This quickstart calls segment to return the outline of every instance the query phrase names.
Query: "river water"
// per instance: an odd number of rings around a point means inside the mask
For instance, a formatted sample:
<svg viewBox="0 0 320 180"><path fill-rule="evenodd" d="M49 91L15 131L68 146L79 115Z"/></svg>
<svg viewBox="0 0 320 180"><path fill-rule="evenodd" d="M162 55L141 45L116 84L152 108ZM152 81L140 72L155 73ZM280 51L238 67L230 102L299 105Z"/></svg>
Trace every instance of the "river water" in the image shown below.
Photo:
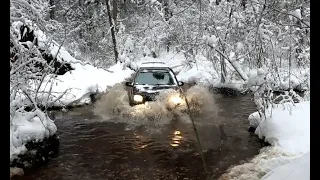
<svg viewBox="0 0 320 180"><path fill-rule="evenodd" d="M202 180L206 178L194 131L191 124L182 123L178 120L173 120L168 124L164 125L161 131L155 133L151 132L147 127L142 126L137 128L128 129L126 123L119 123L100 121L94 121L100 118L94 115L92 106L77 108L65 113L61 112L56 113L54 119L58 129L58 135L60 138L60 147L58 155L46 164L35 171L16 178L23 180L101 180L109 179L112 180L136 180L140 179L153 180L172 180L177 179ZM218 116L220 125L204 125L196 127L199 133L200 141L203 147L206 165L212 179L216 179L226 171L230 166L239 164L244 162L258 153L261 146L259 140L255 135L248 133L249 123L247 119L250 113L254 112L256 109L251 95L247 95L232 97L225 97L220 95L216 95L216 103L219 108Z"/></svg>

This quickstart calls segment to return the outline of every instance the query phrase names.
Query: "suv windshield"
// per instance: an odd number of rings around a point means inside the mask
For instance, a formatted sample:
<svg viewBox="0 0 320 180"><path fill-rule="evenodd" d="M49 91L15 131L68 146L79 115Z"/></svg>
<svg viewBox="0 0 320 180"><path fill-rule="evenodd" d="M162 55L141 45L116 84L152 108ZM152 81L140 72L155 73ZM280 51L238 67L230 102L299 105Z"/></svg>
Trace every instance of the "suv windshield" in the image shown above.
<svg viewBox="0 0 320 180"><path fill-rule="evenodd" d="M173 85L175 84L173 79L170 73L166 71L156 71L152 72L140 72L137 76L135 80L135 84L140 84L157 85Z"/></svg>

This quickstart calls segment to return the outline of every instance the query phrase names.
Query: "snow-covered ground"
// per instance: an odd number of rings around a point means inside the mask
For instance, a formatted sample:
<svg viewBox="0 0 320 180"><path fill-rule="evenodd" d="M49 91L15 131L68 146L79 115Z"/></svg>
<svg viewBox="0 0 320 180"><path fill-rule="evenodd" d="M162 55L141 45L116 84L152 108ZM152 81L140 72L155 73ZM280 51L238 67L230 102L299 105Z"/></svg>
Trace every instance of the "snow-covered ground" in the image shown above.
<svg viewBox="0 0 320 180"><path fill-rule="evenodd" d="M263 148L260 153L249 162L232 168L225 174L220 179L236 179L238 180L251 179L284 180L299 180L310 179L310 101L307 101L299 103L293 105L288 103L277 105L273 108L269 108L266 114L267 119L261 120L257 111L249 116L250 125L258 127L255 132L260 138L264 137L265 141L269 142L271 146Z"/></svg>
<svg viewBox="0 0 320 180"><path fill-rule="evenodd" d="M82 104L87 102L90 100L89 95L100 92L104 92L107 88L107 86L111 86L124 80L131 75L133 71L127 68L126 70L122 70L122 67L120 63L118 63L113 66L109 68L110 72L102 69L100 69L88 64L87 65L83 65L79 63L75 63L71 65L76 69L68 72L62 76L58 76L55 81L54 85L52 87L52 91L58 95L68 90L66 94L58 101L53 105L68 105L77 101L77 104Z"/></svg>
<svg viewBox="0 0 320 180"><path fill-rule="evenodd" d="M166 66L172 67L176 73L179 81L188 82L196 82L205 85L211 85L214 87L226 87L241 90L239 91L246 89L246 84L256 84L256 80L260 83L258 70L252 70L247 73L250 78L246 81L236 78L232 80L228 81L224 84L220 83L219 75L213 70L214 68L212 62L208 61L202 56L196 56L197 62L192 67L188 66L182 53L171 53L162 55L158 58L146 57L134 62L119 62L111 67L107 70L95 67L89 64L85 64L75 59L63 48L61 48L58 55L58 58L70 63L75 70L72 70L63 75L57 76L54 80L52 87L47 82L52 81L52 77L47 77L40 90L40 91L47 92L51 89L52 94L58 97L64 93L61 99L52 104L56 106L80 105L90 102L90 94L105 92L108 86L112 86L115 84L123 81L132 75L131 74L135 72L125 66L129 63L134 64L134 67L138 67L143 65L142 62L164 62ZM52 54L56 53L58 47L52 48ZM298 84L302 81L296 80L294 84ZM299 73L304 72L308 73L308 71L299 71ZM45 98L47 94L44 92L43 97Z"/></svg>
<svg viewBox="0 0 320 180"><path fill-rule="evenodd" d="M47 85L52 83L45 83L52 80L51 76L47 78L41 89L42 91L47 92L52 88L51 91L57 97L64 93L65 93L61 99L52 104L56 106L64 106L72 104L70 103L83 104L90 100L89 95L94 93L103 92L107 89L107 86L111 86L124 80L129 77L134 71L125 66L129 66L134 69L142 65L143 62L158 61L165 63L165 66L169 66L176 72L178 80L186 82L195 82L206 85L211 85L215 87L227 87L242 90L246 89L246 83L253 84L255 83L255 79L259 79L259 70L254 69L252 70L242 68L238 62L233 62L233 64L246 80L247 81L242 80L240 76L235 73L229 73L234 70L231 64L227 62L227 69L228 75L225 83L221 85L219 75L219 66L202 55L196 55L194 59L196 63L187 61L184 54L181 52L160 53L159 58L154 58L147 56L133 61L128 58L126 54L120 54L118 63L106 70L95 67L88 63L84 63L72 57L64 47L60 47L58 43L51 41L48 45L48 39L42 31L36 29L35 33L38 37L40 47L48 47L49 50L54 57L57 56L58 61L68 62L76 70L72 70L63 75L57 77L54 81L55 82L52 87ZM292 69L290 79L292 86L295 86L302 83L305 87L309 87L309 70ZM269 74L266 76L270 81L275 82L275 88L287 88L289 85L288 73L284 70L279 69L279 77L276 77L278 81L273 80L274 77ZM231 53L229 58L232 59L234 55ZM44 93L43 97L46 97L47 93ZM264 72L269 72L266 68ZM254 75L258 78L253 78Z"/></svg>
<svg viewBox="0 0 320 180"><path fill-rule="evenodd" d="M195 82L216 87L226 87L241 90L245 89L247 83L254 83L254 79L259 79L258 74L258 70L254 69L242 68L238 62L226 63L228 75L225 84L220 83L219 72L220 67L214 62L209 60L202 55L196 55L194 60L196 63L186 59L185 55L181 52L160 53L158 58L154 58L147 56L133 61L128 58L126 54L120 54L118 63L107 70L97 68L87 63L86 64L72 57L64 47L60 47L60 45L54 41L52 41L48 44L48 39L42 31L36 30L35 32L38 37L40 47L48 47L54 57L57 56L58 60L70 63L75 70L68 72L64 75L57 77L51 91L57 96L58 96L67 91L65 95L57 102L53 105L59 106L60 105L64 106L74 102L81 104L88 102L90 93L104 92L107 88L107 86L111 86L124 80L129 77L134 72L125 66L130 66L134 69L142 65L143 62L158 61L165 63L165 66L171 67L177 74L178 80L186 82ZM292 69L290 79L292 86L295 86L302 83L307 87L309 87L309 81L305 81L309 76L309 70ZM267 76L270 81L276 82L275 87L278 88L288 88L289 84L288 72L283 69L279 69L279 77L276 77L278 81L274 81L270 72ZM247 81L242 80L240 76L235 73L231 73L234 69L234 65L246 80ZM44 83L42 90L48 91L51 87L46 85L48 83ZM233 59L234 53L231 53L229 58ZM50 81L49 76L46 81ZM255 76L258 78L251 78Z"/></svg>
<svg viewBox="0 0 320 180"><path fill-rule="evenodd" d="M278 180L282 179L299 180L303 180L310 179L310 152L309 152L300 157L295 159L290 163L285 164L274 169L263 177L262 180Z"/></svg>
<svg viewBox="0 0 320 180"><path fill-rule="evenodd" d="M29 141L37 141L35 142L41 141L45 138L47 138L55 134L57 130L57 128L54 123L46 114L39 110L32 112L27 112L21 113L16 111L11 119L10 123L10 161L16 158L20 154L26 153L26 149L25 144Z"/></svg>

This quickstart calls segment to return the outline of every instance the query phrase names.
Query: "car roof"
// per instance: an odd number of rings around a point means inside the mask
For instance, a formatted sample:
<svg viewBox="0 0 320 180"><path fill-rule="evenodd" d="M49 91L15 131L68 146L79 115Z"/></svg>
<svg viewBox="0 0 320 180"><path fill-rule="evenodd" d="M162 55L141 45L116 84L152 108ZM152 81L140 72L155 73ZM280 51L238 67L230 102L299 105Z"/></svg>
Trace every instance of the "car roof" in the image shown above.
<svg viewBox="0 0 320 180"><path fill-rule="evenodd" d="M164 62L158 61L148 61L146 62L141 62L140 67L167 67L167 66Z"/></svg>
<svg viewBox="0 0 320 180"><path fill-rule="evenodd" d="M169 67L140 67L139 70L140 71L146 70L147 71L171 71L173 70Z"/></svg>
<svg viewBox="0 0 320 180"><path fill-rule="evenodd" d="M148 64L160 64L165 65L165 63L160 61L148 61L146 62L142 62L141 65Z"/></svg>

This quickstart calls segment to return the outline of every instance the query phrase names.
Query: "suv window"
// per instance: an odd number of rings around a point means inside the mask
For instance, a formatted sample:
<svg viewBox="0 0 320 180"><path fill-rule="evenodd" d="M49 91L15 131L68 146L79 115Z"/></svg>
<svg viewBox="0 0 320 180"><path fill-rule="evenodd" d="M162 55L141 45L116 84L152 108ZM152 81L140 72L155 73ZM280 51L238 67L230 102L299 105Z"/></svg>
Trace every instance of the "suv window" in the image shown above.
<svg viewBox="0 0 320 180"><path fill-rule="evenodd" d="M145 72L141 71L137 76L135 80L135 84L140 84L140 85L144 84L153 85L175 85L174 80L169 72L165 71L161 71Z"/></svg>

